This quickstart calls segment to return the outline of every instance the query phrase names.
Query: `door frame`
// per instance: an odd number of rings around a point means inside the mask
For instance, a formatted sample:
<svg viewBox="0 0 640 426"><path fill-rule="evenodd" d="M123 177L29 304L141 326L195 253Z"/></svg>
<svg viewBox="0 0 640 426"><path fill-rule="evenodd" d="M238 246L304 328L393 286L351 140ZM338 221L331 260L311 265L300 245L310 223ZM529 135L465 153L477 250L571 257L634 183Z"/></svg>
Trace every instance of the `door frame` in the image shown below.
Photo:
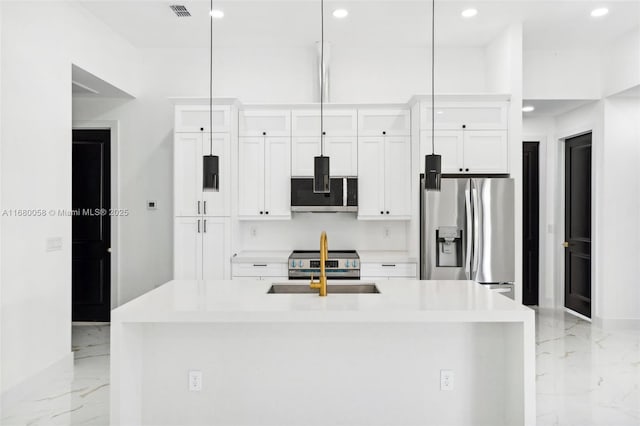
<svg viewBox="0 0 640 426"><path fill-rule="evenodd" d="M595 260L597 253L597 241L596 224L598 219L596 210L597 202L597 181L596 177L598 166L597 159L601 157L597 155L597 146L595 142L596 134L594 126L589 126L585 129L571 131L557 137L557 159L558 163L557 172L558 192L556 196L557 204L560 208L556 209L556 219L557 227L554 242L554 256L557 266L555 275L556 281L561 284L556 286L555 291L556 308L563 310L586 321L591 322L599 316L597 285L597 264ZM591 247L591 319L568 308L565 305L565 250L561 243L565 240L566 196L566 140L591 133L592 156L591 169Z"/></svg>
<svg viewBox="0 0 640 426"><path fill-rule="evenodd" d="M537 169L535 173L537 178L537 221L538 225L537 246L537 281L536 285L537 289L537 298L538 302L536 306L540 306L542 295L540 283L541 283L541 266L542 262L541 255L542 252L541 247L543 243L541 222L542 218L542 205L541 201L543 196L542 192L541 171L541 158L542 146L541 141L523 140L523 159L524 157L524 149L526 144L534 144L536 148L537 160ZM524 303L524 272L523 275L523 292L522 303ZM524 243L523 246L523 273L525 264L524 255ZM524 202L525 194L523 189L522 199L524 208ZM523 167L523 177L522 181L524 185L524 164ZM523 207L523 219L525 211ZM524 231L523 233L523 244L524 242ZM523 231L524 229L524 219L523 221Z"/></svg>
<svg viewBox="0 0 640 426"><path fill-rule="evenodd" d="M93 120L91 121L73 121L72 126L72 130L110 130L110 178L111 188L110 192L111 204L111 209L115 210L120 209L119 186L119 158L118 154L119 124L118 120ZM110 216L111 236L111 256L110 269L111 309L116 308L120 303L118 297L120 293L120 254L119 250L120 246L120 232L119 222L120 216Z"/></svg>

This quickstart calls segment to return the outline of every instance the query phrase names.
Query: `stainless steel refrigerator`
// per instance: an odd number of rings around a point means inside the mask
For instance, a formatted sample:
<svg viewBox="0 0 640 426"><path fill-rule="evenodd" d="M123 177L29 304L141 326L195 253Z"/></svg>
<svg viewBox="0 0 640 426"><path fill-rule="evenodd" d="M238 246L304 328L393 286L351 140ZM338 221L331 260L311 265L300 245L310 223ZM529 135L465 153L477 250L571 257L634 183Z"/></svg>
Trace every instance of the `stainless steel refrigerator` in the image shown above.
<svg viewBox="0 0 640 426"><path fill-rule="evenodd" d="M515 282L514 261L514 181L509 178L442 178L440 192L424 190L424 178L421 177L421 268L420 279L471 280L483 283L511 283Z"/></svg>

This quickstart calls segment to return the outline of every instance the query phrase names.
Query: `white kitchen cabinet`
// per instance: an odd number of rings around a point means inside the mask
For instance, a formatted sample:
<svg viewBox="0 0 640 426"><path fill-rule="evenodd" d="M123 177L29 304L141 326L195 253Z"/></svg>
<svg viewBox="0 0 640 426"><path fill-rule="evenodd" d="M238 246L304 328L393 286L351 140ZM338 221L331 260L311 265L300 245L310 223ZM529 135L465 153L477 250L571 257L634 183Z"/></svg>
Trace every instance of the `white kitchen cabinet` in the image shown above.
<svg viewBox="0 0 640 426"><path fill-rule="evenodd" d="M464 131L464 171L470 173L508 173L508 142L507 131Z"/></svg>
<svg viewBox="0 0 640 426"><path fill-rule="evenodd" d="M382 219L409 220L411 215L411 149L410 138L406 136L383 136L381 137L365 137L359 139L358 148L358 168L359 172L358 187L358 196L359 200L358 219Z"/></svg>
<svg viewBox="0 0 640 426"><path fill-rule="evenodd" d="M503 174L508 173L508 142L507 131L501 130L494 131L486 130L471 131L467 130L436 130L435 135L436 140L435 147L435 152L442 156L442 172L446 174ZM431 130L422 130L420 140L420 171L424 174L424 157L432 152L431 141Z"/></svg>
<svg viewBox="0 0 640 426"><path fill-rule="evenodd" d="M233 263L233 278L273 279L276 280L280 279L284 280L288 280L288 267L287 263L267 262L257 262L253 263Z"/></svg>
<svg viewBox="0 0 640 426"><path fill-rule="evenodd" d="M357 136L358 131L357 122L357 111L348 109L341 110L325 109L323 113L323 127L326 136ZM292 110L292 137L315 137L320 135L321 128L320 117L320 110L316 108L312 109L296 110Z"/></svg>
<svg viewBox="0 0 640 426"><path fill-rule="evenodd" d="M357 160L358 150L357 137L343 136L325 136L324 156L325 155L330 157L330 176L357 176ZM314 157L321 154L320 137L292 137L292 176L305 177L312 177L314 172Z"/></svg>
<svg viewBox="0 0 640 426"><path fill-rule="evenodd" d="M435 106L435 128L442 130L457 130L461 129L476 130L506 130L508 127L508 102L485 102L481 101L469 102L444 102L438 101ZM423 129L431 129L432 123L431 104L428 102L422 102L421 107L420 127Z"/></svg>
<svg viewBox="0 0 640 426"><path fill-rule="evenodd" d="M407 109L360 109L358 112L358 136L378 136L382 135L393 136L409 136L411 130L410 111Z"/></svg>
<svg viewBox="0 0 640 426"><path fill-rule="evenodd" d="M175 109L175 126L174 131L179 133L184 132L194 133L203 131L208 133L210 120L208 105L178 105ZM230 132L231 124L231 107L227 105L213 105L213 132L219 132L226 133Z"/></svg>
<svg viewBox="0 0 640 426"><path fill-rule="evenodd" d="M240 219L287 219L291 218L290 205L290 180L291 176L290 145L290 138L270 137L240 137L239 142L239 191L238 214Z"/></svg>
<svg viewBox="0 0 640 426"><path fill-rule="evenodd" d="M230 222L229 218L205 217L177 217L174 221L174 279L196 280L201 279L228 279L230 275L230 231Z"/></svg>
<svg viewBox="0 0 640 426"><path fill-rule="evenodd" d="M197 133L179 133L175 134L174 151L174 216L194 216L198 215L219 216L230 216L230 182L231 178L230 157L230 139L228 134L222 133L214 133L211 138L209 132L201 132ZM218 191L203 188L203 156L211 154L219 156L219 168Z"/></svg>
<svg viewBox="0 0 640 426"><path fill-rule="evenodd" d="M417 263L396 263L392 262L384 263L375 263L363 262L361 265L361 279L364 280L389 279L417 279Z"/></svg>
<svg viewBox="0 0 640 426"><path fill-rule="evenodd" d="M239 112L239 136L243 137L262 136L274 136L283 137L291 135L291 110L249 109L244 109Z"/></svg>

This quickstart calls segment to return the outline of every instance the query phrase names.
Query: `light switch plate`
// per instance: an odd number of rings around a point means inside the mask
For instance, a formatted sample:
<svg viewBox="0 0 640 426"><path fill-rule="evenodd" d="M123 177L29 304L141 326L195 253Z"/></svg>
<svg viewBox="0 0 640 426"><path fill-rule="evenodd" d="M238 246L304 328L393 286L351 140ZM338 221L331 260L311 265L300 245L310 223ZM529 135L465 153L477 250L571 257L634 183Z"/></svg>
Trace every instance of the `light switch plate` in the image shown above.
<svg viewBox="0 0 640 426"><path fill-rule="evenodd" d="M63 246L62 237L51 237L46 239L46 251L48 252L57 251L61 251Z"/></svg>
<svg viewBox="0 0 640 426"><path fill-rule="evenodd" d="M440 373L440 389L443 391L449 391L453 390L454 386L454 374L452 370L441 370Z"/></svg>

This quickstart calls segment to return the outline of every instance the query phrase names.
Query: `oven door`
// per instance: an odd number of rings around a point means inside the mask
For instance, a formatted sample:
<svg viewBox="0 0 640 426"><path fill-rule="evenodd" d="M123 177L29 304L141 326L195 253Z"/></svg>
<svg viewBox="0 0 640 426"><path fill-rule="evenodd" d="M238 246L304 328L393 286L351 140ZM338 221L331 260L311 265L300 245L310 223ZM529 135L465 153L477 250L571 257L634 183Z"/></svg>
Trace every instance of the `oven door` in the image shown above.
<svg viewBox="0 0 640 426"><path fill-rule="evenodd" d="M330 178L330 193L326 194L322 193L315 193L313 190L313 178L291 178L291 210L295 212L352 212L357 211L357 189L356 190L356 198L353 200L353 183L349 184L348 178ZM355 186L357 188L357 178ZM346 196L351 193L351 197Z"/></svg>

